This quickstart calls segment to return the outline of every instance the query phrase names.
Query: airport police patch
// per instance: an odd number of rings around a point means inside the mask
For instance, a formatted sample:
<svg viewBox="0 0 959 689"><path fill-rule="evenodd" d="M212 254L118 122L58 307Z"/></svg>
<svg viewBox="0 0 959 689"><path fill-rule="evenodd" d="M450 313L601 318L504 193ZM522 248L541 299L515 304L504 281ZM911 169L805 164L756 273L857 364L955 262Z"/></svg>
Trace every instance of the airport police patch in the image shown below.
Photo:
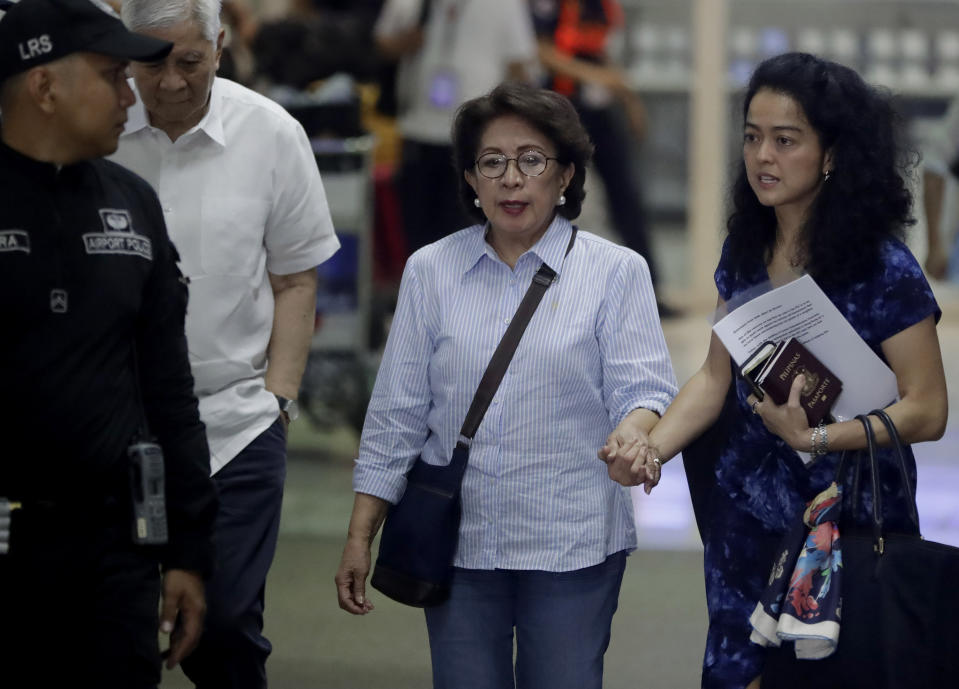
<svg viewBox="0 0 959 689"><path fill-rule="evenodd" d="M18 252L30 254L30 239L28 233L22 230L14 229L8 230L0 230L0 253Z"/></svg>
<svg viewBox="0 0 959 689"><path fill-rule="evenodd" d="M82 236L87 254L109 254L134 255L152 261L152 245L149 238L138 234L134 231L130 214L126 209L99 209L103 231L98 233L87 233Z"/></svg>

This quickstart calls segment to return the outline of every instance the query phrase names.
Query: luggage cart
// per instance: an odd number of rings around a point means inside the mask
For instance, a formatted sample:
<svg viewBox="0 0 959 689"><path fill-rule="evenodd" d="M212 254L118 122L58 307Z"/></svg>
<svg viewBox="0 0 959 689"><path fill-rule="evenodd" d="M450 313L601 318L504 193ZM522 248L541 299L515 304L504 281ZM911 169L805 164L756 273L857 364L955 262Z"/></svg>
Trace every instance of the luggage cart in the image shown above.
<svg viewBox="0 0 959 689"><path fill-rule="evenodd" d="M324 185L334 225L341 247L333 257L318 267L318 288L315 330L300 393L301 409L316 427L325 428L347 425L361 430L370 394L373 371L373 357L370 346L371 334L373 191L373 135L362 135L348 138L312 138L311 142Z"/></svg>

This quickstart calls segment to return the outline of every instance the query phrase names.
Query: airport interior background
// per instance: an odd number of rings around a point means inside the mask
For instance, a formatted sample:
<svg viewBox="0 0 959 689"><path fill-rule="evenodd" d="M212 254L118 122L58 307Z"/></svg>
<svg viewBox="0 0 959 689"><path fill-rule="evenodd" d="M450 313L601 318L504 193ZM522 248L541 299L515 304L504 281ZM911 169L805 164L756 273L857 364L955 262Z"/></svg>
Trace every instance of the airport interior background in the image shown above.
<svg viewBox="0 0 959 689"><path fill-rule="evenodd" d="M738 94L754 65L765 56L796 49L817 53L854 67L871 82L895 90L911 139L919 146L959 90L959 4L953 0L622 0L628 23L616 40L616 53L645 104L650 128L645 141L631 152L638 160L664 299L682 312L663 323L678 380L682 384L703 361L710 332L710 304L716 300L711 274L717 259L730 166L739 154ZM389 281L374 281L375 150L381 132L314 142L337 225L345 240L342 259L328 269L319 326L301 400L306 412L291 429L288 476L280 543L267 591L266 632L275 646L268 668L273 686L279 689L410 689L430 686L428 646L422 612L392 603L373 591L374 613L357 618L338 610L333 582L352 505L350 474L357 447L364 399L388 325ZM635 501L640 549L630 557L606 663L606 688L686 689L697 686L706 625L702 572L702 552L679 460L666 466L660 487ZM959 283L931 282L944 312L938 329L945 362L952 410L944 439L915 446L919 469L919 507L925 538L959 545L959 515L953 494L959 483L959 356ZM619 241L607 219L596 175L587 179L589 193L580 226ZM909 231L909 244L921 262L927 249L922 203L916 203L917 225ZM959 225L956 183L950 179L943 228ZM265 17L282 15L286 0L248 0ZM164 689L190 686L178 669L164 675ZM921 176L915 176L917 199L921 198Z"/></svg>

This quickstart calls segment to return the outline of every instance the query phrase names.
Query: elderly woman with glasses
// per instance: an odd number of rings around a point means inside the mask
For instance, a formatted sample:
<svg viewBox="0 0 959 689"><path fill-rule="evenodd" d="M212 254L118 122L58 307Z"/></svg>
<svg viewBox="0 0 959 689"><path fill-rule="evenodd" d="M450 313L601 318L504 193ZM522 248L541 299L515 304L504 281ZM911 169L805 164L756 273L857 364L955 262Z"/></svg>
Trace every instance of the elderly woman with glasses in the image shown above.
<svg viewBox="0 0 959 689"><path fill-rule="evenodd" d="M354 475L355 503L344 553L336 579L340 607L357 615L373 610L365 589L372 540L390 505L402 497L406 474L418 456L433 464L447 464L477 385L534 274L544 262L557 274L530 322L504 378L474 438L462 487L462 514L450 599L425 611L436 689L599 688L627 554L637 546L629 491L610 479L596 451L637 456L640 441L672 399L677 389L661 327L647 265L637 253L572 226L584 199L585 170L593 149L570 101L554 92L508 83L460 107L453 128L455 167L461 178L461 197L478 222L416 252L406 266L395 316L366 419Z"/></svg>

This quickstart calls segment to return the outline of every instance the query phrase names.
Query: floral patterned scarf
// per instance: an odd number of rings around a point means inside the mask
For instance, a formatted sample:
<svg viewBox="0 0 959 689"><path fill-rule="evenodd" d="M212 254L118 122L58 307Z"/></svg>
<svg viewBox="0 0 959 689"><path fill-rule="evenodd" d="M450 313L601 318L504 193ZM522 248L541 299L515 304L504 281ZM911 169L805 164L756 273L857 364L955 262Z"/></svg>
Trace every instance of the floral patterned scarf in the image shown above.
<svg viewBox="0 0 959 689"><path fill-rule="evenodd" d="M839 524L842 501L842 487L833 482L829 487L809 502L802 521L787 533L783 539L767 587L750 618L753 629L750 640L763 646L779 646L782 641L794 641L797 658L810 659L826 658L834 652L838 641L841 610L840 576L842 565Z"/></svg>

